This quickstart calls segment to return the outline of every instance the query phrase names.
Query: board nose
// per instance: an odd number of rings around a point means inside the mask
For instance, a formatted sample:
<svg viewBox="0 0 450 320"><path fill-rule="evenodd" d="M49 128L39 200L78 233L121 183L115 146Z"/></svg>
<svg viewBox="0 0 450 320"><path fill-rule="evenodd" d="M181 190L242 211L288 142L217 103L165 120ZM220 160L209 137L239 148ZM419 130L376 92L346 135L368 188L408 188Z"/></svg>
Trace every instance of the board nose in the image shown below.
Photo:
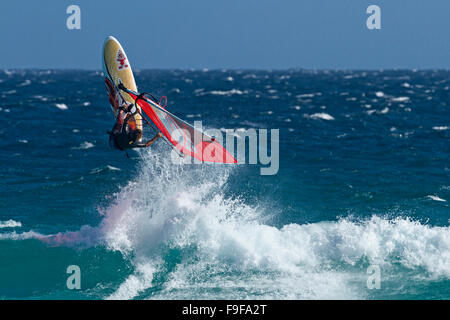
<svg viewBox="0 0 450 320"><path fill-rule="evenodd" d="M111 36L107 36L104 42L103 48L105 46L108 41L112 41L116 42L120 44L119 42L115 37Z"/></svg>

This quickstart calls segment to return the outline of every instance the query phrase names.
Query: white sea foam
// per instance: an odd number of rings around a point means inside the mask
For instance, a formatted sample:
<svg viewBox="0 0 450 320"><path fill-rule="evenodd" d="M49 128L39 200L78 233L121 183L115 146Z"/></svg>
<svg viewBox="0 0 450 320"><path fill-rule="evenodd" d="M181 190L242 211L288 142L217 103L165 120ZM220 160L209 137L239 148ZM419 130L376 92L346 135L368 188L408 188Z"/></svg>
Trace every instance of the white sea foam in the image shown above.
<svg viewBox="0 0 450 320"><path fill-rule="evenodd" d="M72 148L75 149L81 149L83 150L88 149L94 147L94 144L90 142L85 141L79 145L79 147Z"/></svg>
<svg viewBox="0 0 450 320"><path fill-rule="evenodd" d="M295 97L297 98L311 98L315 96L315 95L314 93L311 93L307 94L300 94Z"/></svg>
<svg viewBox="0 0 450 320"><path fill-rule="evenodd" d="M310 115L305 114L304 116L307 118L314 119L319 119L331 121L336 119L332 116L326 113L315 113Z"/></svg>
<svg viewBox="0 0 450 320"><path fill-rule="evenodd" d="M108 165L107 164L107 169L111 170L112 171L121 171L121 169L119 168Z"/></svg>
<svg viewBox="0 0 450 320"><path fill-rule="evenodd" d="M12 231L14 232L0 233L0 240L12 240L16 241L32 239L44 240L47 236L38 233L33 231L18 233L16 231Z"/></svg>
<svg viewBox="0 0 450 320"><path fill-rule="evenodd" d="M44 102L49 100L48 99L48 98L41 95L36 95L32 97L34 98Z"/></svg>
<svg viewBox="0 0 450 320"><path fill-rule="evenodd" d="M0 228L14 228L21 227L23 223L15 221L10 219L11 220L4 221L0 221Z"/></svg>
<svg viewBox="0 0 450 320"><path fill-rule="evenodd" d="M58 103L54 105L61 110L67 110L68 108L69 107L65 104L61 103Z"/></svg>
<svg viewBox="0 0 450 320"><path fill-rule="evenodd" d="M27 79L25 81L17 85L18 87L22 87L27 86L31 84L31 80Z"/></svg>
<svg viewBox="0 0 450 320"><path fill-rule="evenodd" d="M199 96L208 95L221 95L226 96L237 95L241 95L246 94L249 92L246 90L242 91L238 89L230 89L232 90L224 91L218 90L214 90L206 92L203 91L196 94Z"/></svg>
<svg viewBox="0 0 450 320"><path fill-rule="evenodd" d="M392 101L395 102L406 102L410 100L410 98L408 97L396 97L392 98Z"/></svg>
<svg viewBox="0 0 450 320"><path fill-rule="evenodd" d="M441 131L450 130L450 126L434 126L432 129L437 131Z"/></svg>
<svg viewBox="0 0 450 320"><path fill-rule="evenodd" d="M190 186L189 193L171 183L169 189L170 199L158 202L158 189L145 193L145 197L138 205L124 198L106 214L110 223L105 223L103 231L111 248L122 252L127 256L132 253L135 270L109 298L114 299L131 299L154 285L153 277L156 272L163 270L161 246L181 252L182 260L170 274L169 279L153 298L248 298L311 299L364 298L365 268L357 273L330 267L336 264L352 268L364 258L370 263L380 265L387 274L392 263L401 263L404 267L412 270L425 268L432 276L450 277L450 228L430 227L405 219L387 220L376 216L360 223L344 219L338 222L325 222L303 225L291 224L278 228L265 224L260 209L249 207L238 201L227 199L213 192L214 184L210 183ZM141 191L129 189L134 197L144 196ZM144 190L139 181L135 187ZM206 197L212 191L214 196ZM221 289L218 294L215 288Z"/></svg>
<svg viewBox="0 0 450 320"><path fill-rule="evenodd" d="M435 195L427 195L429 196L426 196L432 200L442 202L446 202L446 200L439 197Z"/></svg>
<svg viewBox="0 0 450 320"><path fill-rule="evenodd" d="M121 171L121 169L119 168L108 165L105 167L101 167L92 169L90 172L90 174L95 174L106 171Z"/></svg>
<svg viewBox="0 0 450 320"><path fill-rule="evenodd" d="M185 116L188 118L196 118L194 117L200 118L201 116L201 114L189 114Z"/></svg>

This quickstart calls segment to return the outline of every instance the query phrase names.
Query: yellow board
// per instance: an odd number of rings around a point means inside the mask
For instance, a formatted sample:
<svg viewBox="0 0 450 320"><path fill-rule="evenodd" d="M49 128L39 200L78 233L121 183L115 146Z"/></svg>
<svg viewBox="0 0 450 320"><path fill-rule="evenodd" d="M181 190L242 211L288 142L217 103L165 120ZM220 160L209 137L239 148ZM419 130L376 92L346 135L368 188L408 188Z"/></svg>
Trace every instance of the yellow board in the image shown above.
<svg viewBox="0 0 450 320"><path fill-rule="evenodd" d="M108 78L114 83L116 87L121 83L127 88L136 92L138 91L136 85L134 77L129 60L128 59L124 50L118 41L118 40L111 36L109 36L105 41L103 51L103 71ZM142 118L139 113L135 115L137 128L142 130ZM126 92L120 92L127 104L135 102ZM117 109L113 107L114 116L117 116ZM136 106L140 112L141 112L140 107Z"/></svg>

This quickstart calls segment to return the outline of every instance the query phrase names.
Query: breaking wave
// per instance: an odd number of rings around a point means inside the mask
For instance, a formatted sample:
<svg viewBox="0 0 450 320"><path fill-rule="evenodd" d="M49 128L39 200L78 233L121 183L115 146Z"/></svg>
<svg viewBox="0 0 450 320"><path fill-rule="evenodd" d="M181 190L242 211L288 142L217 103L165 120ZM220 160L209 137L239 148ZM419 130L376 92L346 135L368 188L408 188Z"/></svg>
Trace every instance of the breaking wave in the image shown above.
<svg viewBox="0 0 450 320"><path fill-rule="evenodd" d="M15 232L0 234L1 239L19 240L36 238L52 246L66 246L89 247L101 245L112 251L119 251L132 265L133 271L124 281L115 285L114 292L103 297L109 299L217 299L221 298L240 299L348 299L369 298L370 294L366 288L367 268L374 264L380 266L385 281L406 281L405 277L425 279L450 279L450 227L429 226L406 218L389 219L377 216L358 221L347 218L341 220L307 224L288 224L279 228L270 224L270 213L263 207L248 206L243 199L224 196L229 175L234 168L222 165L175 165L154 150L146 150L141 153L143 159L139 176L122 188L111 205L100 210L104 218L97 227L85 226L77 231L47 236L31 232L19 234Z"/></svg>
<svg viewBox="0 0 450 320"><path fill-rule="evenodd" d="M234 199L223 196L231 168L211 165L193 166L175 166L150 151L144 157L141 176L123 189L112 206L104 210L105 217L100 228L104 242L112 250L118 250L132 262L135 271L107 298L113 299L150 298L164 299L217 298L318 299L367 298L369 294L366 288L367 266L374 264L379 265L385 274L401 278L406 273L429 279L450 278L450 228L429 226L406 218L389 219L375 216L363 221L354 221L350 219L301 225L289 224L280 228L270 225L270 214L262 207L248 206L243 199ZM405 271L398 273L398 267Z"/></svg>

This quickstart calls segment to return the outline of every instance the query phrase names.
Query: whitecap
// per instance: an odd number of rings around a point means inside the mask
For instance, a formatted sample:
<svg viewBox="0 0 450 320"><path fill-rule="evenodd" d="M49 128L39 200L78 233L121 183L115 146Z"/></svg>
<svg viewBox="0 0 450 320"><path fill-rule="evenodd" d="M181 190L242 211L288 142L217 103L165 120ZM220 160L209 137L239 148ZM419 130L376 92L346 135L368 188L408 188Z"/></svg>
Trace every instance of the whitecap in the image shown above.
<svg viewBox="0 0 450 320"><path fill-rule="evenodd" d="M44 102L49 100L48 99L48 98L41 95L36 95L32 97L34 98Z"/></svg>
<svg viewBox="0 0 450 320"><path fill-rule="evenodd" d="M307 118L314 119L320 119L330 121L335 119L334 117L326 113L315 113L311 115L303 115Z"/></svg>
<svg viewBox="0 0 450 320"><path fill-rule="evenodd" d="M449 130L450 128L450 126L435 126L431 129L438 131L442 131Z"/></svg>
<svg viewBox="0 0 450 320"><path fill-rule="evenodd" d="M428 195L427 197L431 199L432 200L442 202L446 202L447 200L441 198L435 195Z"/></svg>
<svg viewBox="0 0 450 320"><path fill-rule="evenodd" d="M66 104L60 103L60 104L58 103L54 105L61 110L67 110L68 108Z"/></svg>
<svg viewBox="0 0 450 320"><path fill-rule="evenodd" d="M0 221L0 228L18 228L22 227L22 223L11 219L10 220L4 221Z"/></svg>
<svg viewBox="0 0 450 320"><path fill-rule="evenodd" d="M121 169L119 168L114 167L110 165L105 166L107 167L101 167L92 169L90 172L90 174L97 174L106 170L113 171L121 171Z"/></svg>
<svg viewBox="0 0 450 320"><path fill-rule="evenodd" d="M31 81L27 79L27 80L24 81L24 82L17 85L19 87L27 86L31 84Z"/></svg>
<svg viewBox="0 0 450 320"><path fill-rule="evenodd" d="M392 98L392 101L395 102L406 102L410 100L410 98L408 97L395 97L397 98Z"/></svg>
<svg viewBox="0 0 450 320"><path fill-rule="evenodd" d="M232 89L227 91L215 90L207 92L202 92L198 93L199 96L206 95L206 94L215 95L222 95L226 96L237 95L241 95L246 94L249 92L247 91L242 91L238 89Z"/></svg>
<svg viewBox="0 0 450 320"><path fill-rule="evenodd" d="M296 98L311 98L315 96L315 94L314 93L311 93L307 94L302 94L296 95Z"/></svg>
<svg viewBox="0 0 450 320"><path fill-rule="evenodd" d="M94 144L86 141L82 142L84 143L81 143L79 147L73 148L74 149L81 149L83 150L88 149L94 147Z"/></svg>
<svg viewBox="0 0 450 320"><path fill-rule="evenodd" d="M185 116L188 118L193 118L197 117L197 118L201 117L201 114L189 114Z"/></svg>
<svg viewBox="0 0 450 320"><path fill-rule="evenodd" d="M107 168L112 171L121 171L121 169L116 167L110 166L112 165L107 165Z"/></svg>

